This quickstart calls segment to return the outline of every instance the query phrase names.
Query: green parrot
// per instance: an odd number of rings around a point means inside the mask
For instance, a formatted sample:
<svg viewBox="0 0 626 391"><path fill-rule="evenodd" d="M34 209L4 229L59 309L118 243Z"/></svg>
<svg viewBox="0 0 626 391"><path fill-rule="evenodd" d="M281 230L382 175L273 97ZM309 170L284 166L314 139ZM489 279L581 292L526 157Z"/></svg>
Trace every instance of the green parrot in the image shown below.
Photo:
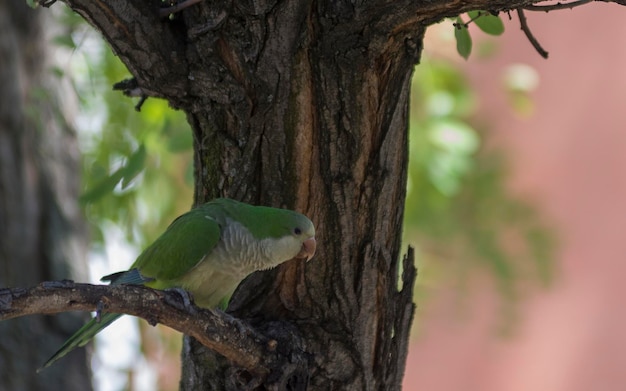
<svg viewBox="0 0 626 391"><path fill-rule="evenodd" d="M305 216L294 211L246 204L229 199L221 198L208 202L178 217L159 238L141 253L128 271L120 272L103 277L101 281L110 281L112 285L123 284L138 284L157 289L179 288L190 292L196 305L206 308L225 308L231 295L242 280L254 271L269 269L294 258L312 259L316 249L315 229L313 223ZM119 318L123 314L105 313L88 322L66 341L62 347L47 361L41 369L46 368L75 348L86 344L99 332Z"/></svg>

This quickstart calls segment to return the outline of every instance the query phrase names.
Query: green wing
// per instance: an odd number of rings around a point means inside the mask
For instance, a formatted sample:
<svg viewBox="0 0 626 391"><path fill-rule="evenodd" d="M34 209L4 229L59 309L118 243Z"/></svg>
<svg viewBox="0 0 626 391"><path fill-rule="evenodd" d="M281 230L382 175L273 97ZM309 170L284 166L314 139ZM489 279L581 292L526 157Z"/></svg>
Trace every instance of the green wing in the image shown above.
<svg viewBox="0 0 626 391"><path fill-rule="evenodd" d="M158 239L141 253L131 268L137 268L143 276L156 280L145 285L160 289L171 287L168 283L181 277L198 264L217 244L220 238L221 231L219 221L205 208L196 208L178 217Z"/></svg>

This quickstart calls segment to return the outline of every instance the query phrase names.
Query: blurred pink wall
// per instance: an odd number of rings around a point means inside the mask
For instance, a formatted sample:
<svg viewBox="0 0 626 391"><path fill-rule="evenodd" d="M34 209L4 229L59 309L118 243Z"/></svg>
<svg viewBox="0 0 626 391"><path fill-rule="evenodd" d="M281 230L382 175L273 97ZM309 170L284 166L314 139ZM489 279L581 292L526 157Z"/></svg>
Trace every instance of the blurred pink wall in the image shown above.
<svg viewBox="0 0 626 391"><path fill-rule="evenodd" d="M521 194L530 195L556 228L560 243L556 279L549 290L534 289L518 306L519 318L512 336L504 339L495 332L500 314L497 295L489 284L477 279L472 285L467 307L460 311L451 289L439 288L425 303L419 303L415 321L419 324L420 334L412 343L405 377L404 390L450 391L601 391L626 390L626 221L626 8L612 4L594 3L574 9L548 13L527 13L532 31L550 55L548 61L540 58L520 30L516 15L510 22L505 15L507 31L497 40L501 52L491 60L481 60L474 56L463 66L481 96L481 116L487 117L493 126L489 143L504 148L512 168L511 187ZM522 119L512 112L501 83L501 75L507 65L518 62L532 65L540 73L540 85L533 95L536 108L533 117Z"/></svg>

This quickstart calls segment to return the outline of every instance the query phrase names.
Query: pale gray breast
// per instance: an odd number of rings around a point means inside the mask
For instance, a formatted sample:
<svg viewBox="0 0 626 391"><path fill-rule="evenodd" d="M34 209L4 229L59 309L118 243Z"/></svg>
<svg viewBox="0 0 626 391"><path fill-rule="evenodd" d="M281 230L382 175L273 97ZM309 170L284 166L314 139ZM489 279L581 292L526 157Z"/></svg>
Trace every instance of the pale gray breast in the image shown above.
<svg viewBox="0 0 626 391"><path fill-rule="evenodd" d="M224 272L243 277L257 270L266 268L269 261L267 251L267 243L256 239L246 228L237 222L229 220L226 225L222 227L222 235L220 240L217 245L210 254L211 261L221 265Z"/></svg>

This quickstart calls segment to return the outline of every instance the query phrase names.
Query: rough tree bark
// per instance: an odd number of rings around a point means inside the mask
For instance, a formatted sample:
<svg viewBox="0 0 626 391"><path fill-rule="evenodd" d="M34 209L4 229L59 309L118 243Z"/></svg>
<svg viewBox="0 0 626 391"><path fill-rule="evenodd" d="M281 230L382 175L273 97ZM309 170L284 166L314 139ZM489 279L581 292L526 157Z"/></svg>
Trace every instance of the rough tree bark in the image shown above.
<svg viewBox="0 0 626 391"><path fill-rule="evenodd" d="M83 269L86 252L86 242L81 214L77 203L78 189L79 158L76 136L65 120L57 81L48 67L52 64L48 59L50 43L45 14L41 10L34 12L22 1L0 1L0 287L30 285L45 280L73 277L86 279ZM67 372L62 365L35 377L35 371L47 358L83 321L83 316L66 314L58 317L35 316L0 323L0 390L87 390L92 387L85 351L80 351L68 357L72 370Z"/></svg>
<svg viewBox="0 0 626 391"><path fill-rule="evenodd" d="M189 338L184 341L182 390L263 388L268 389L368 390L400 388L406 356L408 333L414 307L411 301L413 278L410 256L405 264L406 279L399 281L401 227L407 170L407 111L412 68L419 60L425 27L442 19L473 9L506 10L537 2L518 0L431 1L408 0L351 2L347 1L202 1L170 18L160 19L158 9L162 1L128 0L63 0L99 30L131 72L145 95L167 99L173 107L184 110L194 133L196 204L220 195L255 203L293 208L308 214L317 225L319 253L309 264L291 262L269 272L257 273L246 280L232 299L231 310L270 337L292 358L275 374L259 381Z"/></svg>

